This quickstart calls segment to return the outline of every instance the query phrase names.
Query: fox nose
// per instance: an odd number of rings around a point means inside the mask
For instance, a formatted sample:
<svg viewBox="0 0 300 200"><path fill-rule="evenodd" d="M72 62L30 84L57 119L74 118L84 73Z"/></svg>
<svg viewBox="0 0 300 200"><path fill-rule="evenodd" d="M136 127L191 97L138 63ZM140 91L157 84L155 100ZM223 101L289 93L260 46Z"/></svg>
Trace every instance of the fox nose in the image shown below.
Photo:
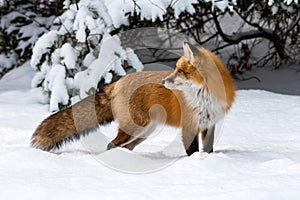
<svg viewBox="0 0 300 200"><path fill-rule="evenodd" d="M162 84L166 84L164 83L168 82L172 84L174 83L174 80L170 78L166 78L168 79L163 79L162 82Z"/></svg>

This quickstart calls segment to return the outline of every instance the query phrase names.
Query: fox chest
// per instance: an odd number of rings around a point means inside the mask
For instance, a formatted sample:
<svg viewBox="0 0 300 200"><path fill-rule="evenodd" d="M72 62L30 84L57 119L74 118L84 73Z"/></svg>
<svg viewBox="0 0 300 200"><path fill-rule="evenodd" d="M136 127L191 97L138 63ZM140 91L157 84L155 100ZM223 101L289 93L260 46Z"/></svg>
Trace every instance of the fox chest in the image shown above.
<svg viewBox="0 0 300 200"><path fill-rule="evenodd" d="M193 121L197 124L199 125L200 130L204 130L211 127L216 124L219 120L223 118L225 114L225 103L221 102L220 102L213 96L209 93L202 89L198 89L200 90L193 94L188 94L186 95L188 104L193 108Z"/></svg>

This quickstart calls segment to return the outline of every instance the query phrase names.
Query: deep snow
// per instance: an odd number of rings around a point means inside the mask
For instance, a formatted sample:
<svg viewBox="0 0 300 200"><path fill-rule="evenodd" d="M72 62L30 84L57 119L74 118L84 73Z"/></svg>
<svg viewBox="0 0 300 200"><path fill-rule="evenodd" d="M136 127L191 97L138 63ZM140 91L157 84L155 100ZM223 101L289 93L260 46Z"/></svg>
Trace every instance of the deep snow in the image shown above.
<svg viewBox="0 0 300 200"><path fill-rule="evenodd" d="M179 130L166 127L161 131L157 131L155 135L137 148L134 152L118 149L104 151L108 140L99 131L78 142L68 145L56 154L44 152L30 147L29 142L33 131L41 121L50 114L45 99L37 89L30 90L30 79L22 75L34 73L26 66L13 71L0 80L0 199L114 199L118 198L127 199L249 199L300 199L300 96L282 95L260 90L241 90L237 92L237 98L232 110L220 124L214 154L195 153L190 157L185 156L179 136ZM115 136L116 123L100 129L110 138ZM165 148L172 141L172 146ZM160 150L163 152L154 153Z"/></svg>

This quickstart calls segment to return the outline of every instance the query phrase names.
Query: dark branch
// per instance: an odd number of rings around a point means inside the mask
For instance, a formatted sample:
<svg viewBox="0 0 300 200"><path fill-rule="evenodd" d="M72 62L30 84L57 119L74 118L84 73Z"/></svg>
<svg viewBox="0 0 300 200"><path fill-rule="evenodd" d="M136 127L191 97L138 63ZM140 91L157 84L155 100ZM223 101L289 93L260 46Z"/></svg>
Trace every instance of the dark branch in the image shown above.
<svg viewBox="0 0 300 200"><path fill-rule="evenodd" d="M216 12L215 10L213 13L213 16L214 20L217 30L224 41L231 44L237 44L244 40L254 39L259 37L268 39L269 40L273 43L276 50L281 60L285 59L286 57L286 53L285 55L284 49L279 43L277 40L276 36L271 30L262 28L258 28L258 30L252 30L245 32L241 32L232 36L225 34L222 29L217 17Z"/></svg>
<svg viewBox="0 0 300 200"><path fill-rule="evenodd" d="M144 64L151 64L161 62L173 62L178 60L180 58L178 57L174 58L169 58L157 59L152 61L142 62Z"/></svg>

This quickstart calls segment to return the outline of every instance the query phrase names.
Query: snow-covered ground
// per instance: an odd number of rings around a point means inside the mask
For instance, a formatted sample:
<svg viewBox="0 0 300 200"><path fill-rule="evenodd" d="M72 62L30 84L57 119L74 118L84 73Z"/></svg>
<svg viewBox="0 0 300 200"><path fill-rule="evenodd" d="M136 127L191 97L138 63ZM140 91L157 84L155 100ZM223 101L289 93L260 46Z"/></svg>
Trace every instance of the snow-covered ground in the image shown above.
<svg viewBox="0 0 300 200"><path fill-rule="evenodd" d="M144 143L139 146L133 153L122 149L104 150L108 140L99 132L104 132L107 137L112 138L115 134L116 124L105 127L78 142L67 146L57 153L49 153L31 148L29 144L32 133L39 123L50 114L45 100L38 90L30 90L30 77L24 76L34 72L29 68L24 66L6 75L0 82L0 199L115 199L119 198L126 199L243 199L300 199L300 96L293 96L278 94L260 90L238 90L236 101L232 109L223 122L219 124L218 133L214 153L207 155L203 153L195 153L190 157L184 156L184 152L179 136L179 130L165 127Z"/></svg>

